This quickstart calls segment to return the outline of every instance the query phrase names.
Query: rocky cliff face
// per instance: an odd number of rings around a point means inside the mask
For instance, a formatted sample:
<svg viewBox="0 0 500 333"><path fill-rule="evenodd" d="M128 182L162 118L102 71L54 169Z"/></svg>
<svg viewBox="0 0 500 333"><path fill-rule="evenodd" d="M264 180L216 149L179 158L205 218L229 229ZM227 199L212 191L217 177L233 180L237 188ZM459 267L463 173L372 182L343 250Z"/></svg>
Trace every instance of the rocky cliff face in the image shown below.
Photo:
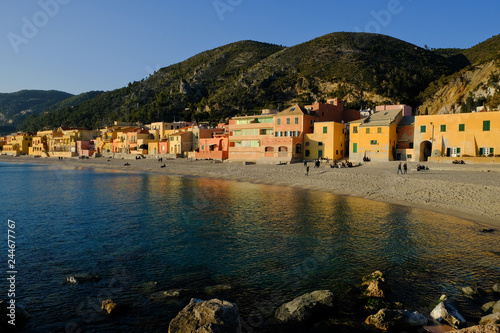
<svg viewBox="0 0 500 333"><path fill-rule="evenodd" d="M435 93L429 98L418 108L419 114L443 114L469 112L479 106L486 105L490 110L499 108L494 96L500 92L500 64L496 61L492 61L475 66L471 66L448 78L441 81L442 86L435 88Z"/></svg>

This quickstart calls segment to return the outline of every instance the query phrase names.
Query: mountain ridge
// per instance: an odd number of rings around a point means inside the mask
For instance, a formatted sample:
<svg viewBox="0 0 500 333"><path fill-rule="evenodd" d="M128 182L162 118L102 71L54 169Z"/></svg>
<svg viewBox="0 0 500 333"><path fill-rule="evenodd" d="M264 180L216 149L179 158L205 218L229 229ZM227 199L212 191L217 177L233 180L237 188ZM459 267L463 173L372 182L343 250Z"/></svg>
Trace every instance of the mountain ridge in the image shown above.
<svg viewBox="0 0 500 333"><path fill-rule="evenodd" d="M246 40L232 43L194 55L182 62L162 68L143 80L130 83L125 87L102 93L95 97L76 106L64 108L27 119L19 129L32 130L64 125L71 126L101 127L115 120L148 122L159 121L171 121L175 119L216 122L238 114L257 112L262 108L279 108L296 103L304 104L325 100L330 97L339 97L345 99L349 107L363 108L383 103L408 104L417 107L432 98L444 81L471 65L471 61L478 62L495 54L497 46L496 41L485 41L468 50L452 49L429 50L395 38L378 34L339 32L325 35L291 47Z"/></svg>

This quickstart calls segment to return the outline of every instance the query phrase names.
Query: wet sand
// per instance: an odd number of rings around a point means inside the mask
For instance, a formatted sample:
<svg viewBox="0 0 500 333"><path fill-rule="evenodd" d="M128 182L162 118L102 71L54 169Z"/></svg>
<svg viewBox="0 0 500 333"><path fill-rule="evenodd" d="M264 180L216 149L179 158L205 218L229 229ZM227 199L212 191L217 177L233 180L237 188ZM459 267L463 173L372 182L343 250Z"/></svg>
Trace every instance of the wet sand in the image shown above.
<svg viewBox="0 0 500 333"><path fill-rule="evenodd" d="M108 158L92 158L85 161L70 157L60 161L56 158L35 158L27 156L13 157L0 155L0 162L27 163L80 167L127 170L141 172L150 172L173 175L205 177L251 182L252 183L289 186L352 196L428 210L454 216L473 221L486 226L500 227L500 165L463 165L426 163L430 170L416 172L416 163L410 162L407 175L397 175L397 166L400 162L387 162L381 163L369 162L359 167L349 168L332 168L327 164L323 164L318 168L313 168L313 163L309 163L310 169L309 175L305 176L305 168L302 163L287 165L244 165L240 162L215 163L211 161L188 161L184 159L166 160L160 163L155 159L127 160ZM131 166L123 166L127 162ZM165 163L165 168L159 167Z"/></svg>

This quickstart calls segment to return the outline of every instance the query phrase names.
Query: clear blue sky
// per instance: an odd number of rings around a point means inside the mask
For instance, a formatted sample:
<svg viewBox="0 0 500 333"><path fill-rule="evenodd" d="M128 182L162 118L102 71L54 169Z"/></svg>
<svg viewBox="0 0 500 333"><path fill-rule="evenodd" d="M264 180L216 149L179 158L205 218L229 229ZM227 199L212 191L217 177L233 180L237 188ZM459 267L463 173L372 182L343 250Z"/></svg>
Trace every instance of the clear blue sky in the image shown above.
<svg viewBox="0 0 500 333"><path fill-rule="evenodd" d="M182 61L200 52L233 42L246 39L292 46L332 32L346 31L378 32L421 46L440 48L456 47L468 48L500 33L498 18L500 11L500 0L481 0L477 2L462 0L302 0L120 0L2 0L0 7L0 92L12 92L24 89L60 90L76 94L92 90L112 90L146 77L154 70Z"/></svg>

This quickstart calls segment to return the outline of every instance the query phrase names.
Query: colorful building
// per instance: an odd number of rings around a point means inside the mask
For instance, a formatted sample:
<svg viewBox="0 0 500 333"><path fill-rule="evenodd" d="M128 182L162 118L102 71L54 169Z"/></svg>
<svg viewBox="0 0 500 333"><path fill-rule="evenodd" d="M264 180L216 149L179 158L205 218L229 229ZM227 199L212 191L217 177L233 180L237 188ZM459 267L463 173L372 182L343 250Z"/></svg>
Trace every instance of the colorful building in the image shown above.
<svg viewBox="0 0 500 333"><path fill-rule="evenodd" d="M48 148L48 153L50 157L72 157L77 156L77 141L90 141L95 139L98 135L98 131L89 130L81 128L68 128L62 127L53 133L53 137L47 140Z"/></svg>
<svg viewBox="0 0 500 333"><path fill-rule="evenodd" d="M15 156L20 155L25 155L29 154L29 149L32 145L33 133L20 133L9 137L11 140L7 139L7 144L4 144L2 152L3 154Z"/></svg>
<svg viewBox="0 0 500 333"><path fill-rule="evenodd" d="M170 142L169 147L169 154L174 154L178 156L183 156L192 151L193 143L193 134L190 127L186 128L178 130L180 131L169 136L169 140Z"/></svg>
<svg viewBox="0 0 500 333"><path fill-rule="evenodd" d="M195 154L195 158L199 159L203 159L224 160L228 159L229 153L229 134L226 132L224 124L219 124L216 131L212 132L212 136L208 138L199 138L199 147Z"/></svg>
<svg viewBox="0 0 500 333"><path fill-rule="evenodd" d="M484 112L419 116L415 117L414 152L417 161L426 161L430 158L451 157L451 158L462 157L490 157L500 154L500 111L494 112Z"/></svg>
<svg viewBox="0 0 500 333"><path fill-rule="evenodd" d="M391 110L376 112L367 118L350 122L350 142L349 159L356 161L361 161L367 158L373 161L392 161L396 159L396 153L398 141L398 137L397 126L403 118L403 109L389 109Z"/></svg>
<svg viewBox="0 0 500 333"><path fill-rule="evenodd" d="M346 125L338 122L331 121L329 122L318 122L314 123L314 129L313 133L305 134L304 144L305 148L304 155L304 159L319 159L324 158L334 160L342 159L347 155L346 138Z"/></svg>
<svg viewBox="0 0 500 333"><path fill-rule="evenodd" d="M255 161L269 154L273 153L273 150L262 143L274 139L274 114L268 113L265 110L262 115L235 117L229 120L229 124L227 127L229 134L229 151L228 156L229 160L238 161Z"/></svg>

